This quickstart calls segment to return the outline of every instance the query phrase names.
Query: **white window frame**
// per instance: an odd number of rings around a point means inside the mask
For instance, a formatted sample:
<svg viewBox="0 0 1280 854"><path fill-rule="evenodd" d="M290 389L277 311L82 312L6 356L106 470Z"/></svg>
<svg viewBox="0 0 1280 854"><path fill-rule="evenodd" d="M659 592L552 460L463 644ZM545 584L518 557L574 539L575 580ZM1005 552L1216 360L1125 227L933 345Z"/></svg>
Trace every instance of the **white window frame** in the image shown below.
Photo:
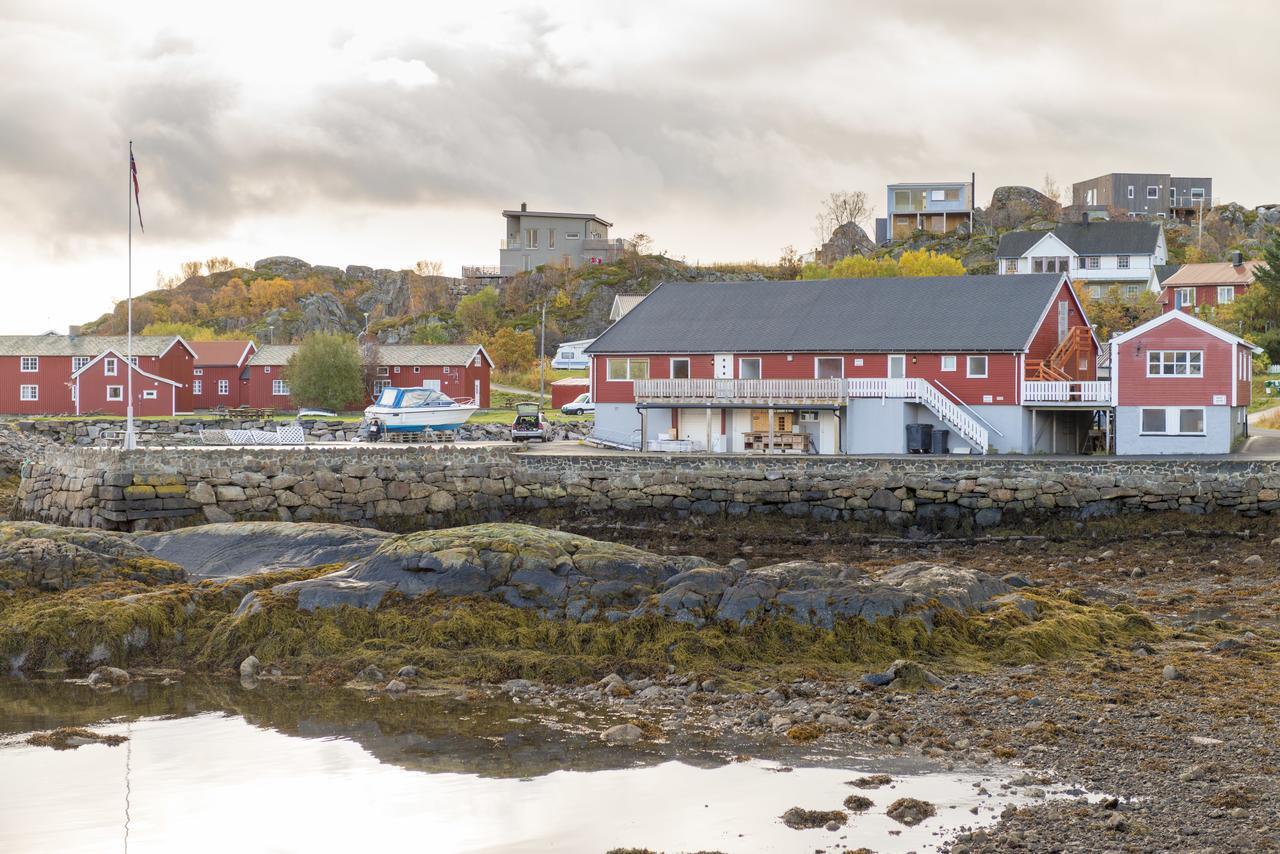
<svg viewBox="0 0 1280 854"><path fill-rule="evenodd" d="M377 366L376 371L376 376L381 377L388 377L390 374L390 370L388 366Z"/></svg>
<svg viewBox="0 0 1280 854"><path fill-rule="evenodd" d="M578 240L581 236L581 232L566 232L564 236L568 240Z"/></svg>
<svg viewBox="0 0 1280 854"><path fill-rule="evenodd" d="M840 368L838 376L830 378L844 379L845 375L845 359L841 356L814 356L814 378L822 378L819 371L819 364L823 361L839 361Z"/></svg>
<svg viewBox="0 0 1280 854"><path fill-rule="evenodd" d="M1235 302L1235 287L1232 285L1221 285L1217 287L1217 303L1223 305Z"/></svg>
<svg viewBox="0 0 1280 854"><path fill-rule="evenodd" d="M1127 192L1127 198L1131 200L1135 199L1136 191L1134 185L1128 185Z"/></svg>
<svg viewBox="0 0 1280 854"><path fill-rule="evenodd" d="M375 400L379 398L384 389L391 387L391 381L388 379L376 379L373 383L373 399Z"/></svg>
<svg viewBox="0 0 1280 854"><path fill-rule="evenodd" d="M957 371L957 357L954 355L942 355L940 358L940 371L945 372L953 372Z"/></svg>
<svg viewBox="0 0 1280 854"><path fill-rule="evenodd" d="M907 363L905 354L890 354L887 356L886 371L886 377L890 379L895 379L893 368L895 361L899 361L902 367L902 376L898 378L906 379L907 373Z"/></svg>
<svg viewBox="0 0 1280 854"><path fill-rule="evenodd" d="M142 391L142 400L151 400L158 399L158 394L157 390L153 389L146 389Z"/></svg>
<svg viewBox="0 0 1280 854"><path fill-rule="evenodd" d="M763 362L761 357L740 357L738 361L738 371L737 376L741 379L763 379ZM747 362L754 362L756 366L756 377L752 378L744 376L745 372L743 368Z"/></svg>
<svg viewBox="0 0 1280 854"><path fill-rule="evenodd" d="M218 395L223 396L229 395L229 380L225 379L218 380L217 391Z"/></svg>
<svg viewBox="0 0 1280 854"><path fill-rule="evenodd" d="M989 363L987 355L975 355L966 355L966 378L988 378ZM974 373L974 360L981 359L982 368L981 373Z"/></svg>
<svg viewBox="0 0 1280 854"><path fill-rule="evenodd" d="M1004 272L1007 274L1014 274L1018 273L1020 259L1005 259L1004 265L1005 263Z"/></svg>
<svg viewBox="0 0 1280 854"><path fill-rule="evenodd" d="M400 366L395 366L393 370L393 373L398 374L402 371Z"/></svg>
<svg viewBox="0 0 1280 854"><path fill-rule="evenodd" d="M113 357L108 357L103 359L103 368L104 376L118 376L118 361Z"/></svg>
<svg viewBox="0 0 1280 854"><path fill-rule="evenodd" d="M287 382L283 379L274 379L272 386L272 396L288 396L290 392Z"/></svg>
<svg viewBox="0 0 1280 854"><path fill-rule="evenodd" d="M124 402L124 386L120 385L106 385L106 400L109 402Z"/></svg>
<svg viewBox="0 0 1280 854"><path fill-rule="evenodd" d="M1125 286L1125 294L1126 298L1133 300L1138 298L1141 295L1142 285L1130 284Z"/></svg>
<svg viewBox="0 0 1280 854"><path fill-rule="evenodd" d="M1084 265L1086 269L1096 270L1097 269L1101 269L1101 256L1087 256L1083 259L1085 263Z"/></svg>
<svg viewBox="0 0 1280 854"><path fill-rule="evenodd" d="M1180 287L1175 289L1175 306L1179 307L1188 306L1194 306L1197 304L1195 287Z"/></svg>
<svg viewBox="0 0 1280 854"><path fill-rule="evenodd" d="M72 359L72 373L76 372L82 369L92 361L92 357L84 356L74 356Z"/></svg>
<svg viewBox="0 0 1280 854"><path fill-rule="evenodd" d="M35 384L22 384L20 387L20 401L39 401L39 386Z"/></svg>
<svg viewBox="0 0 1280 854"><path fill-rule="evenodd" d="M1117 269L1130 269L1130 255L1117 255Z"/></svg>
<svg viewBox="0 0 1280 854"><path fill-rule="evenodd" d="M673 379L680 379L691 378L691 359L688 357L671 357L669 367L669 377ZM675 366L677 362L683 362L685 365L685 377L676 377Z"/></svg>
<svg viewBox="0 0 1280 854"><path fill-rule="evenodd" d="M39 369L39 357L35 356L22 356L20 359L20 372L25 373L36 373Z"/></svg>
<svg viewBox="0 0 1280 854"><path fill-rule="evenodd" d="M193 380L192 389L193 396L202 396L203 392L203 380Z"/></svg>
<svg viewBox="0 0 1280 854"><path fill-rule="evenodd" d="M1141 407L1139 414L1139 432L1141 436L1163 437L1202 437L1207 435L1207 423L1205 407L1192 406L1188 407ZM1196 411L1200 413L1201 430L1193 432L1183 432L1181 428L1181 416L1184 411ZM1148 411L1163 411L1165 419L1165 431L1149 431L1145 429L1145 416Z"/></svg>
<svg viewBox="0 0 1280 854"><path fill-rule="evenodd" d="M606 362L606 381L613 382L633 382L639 379L649 379L649 360L645 358L608 358ZM635 376L634 366L642 363L644 367L644 376ZM621 376L615 376L614 366L622 366Z"/></svg>
<svg viewBox="0 0 1280 854"><path fill-rule="evenodd" d="M554 228L548 228L548 249L553 251L556 247L556 233Z"/></svg>
<svg viewBox="0 0 1280 854"><path fill-rule="evenodd" d="M193 376L203 376L204 373L203 368L193 368Z"/></svg>
<svg viewBox="0 0 1280 854"><path fill-rule="evenodd" d="M413 369L413 373L416 374L420 374L421 372L421 366L414 366Z"/></svg>
<svg viewBox="0 0 1280 854"><path fill-rule="evenodd" d="M1200 350L1148 350L1145 357L1146 365L1146 377L1151 378L1204 378L1204 352ZM1176 373L1180 356L1185 356L1187 371L1183 373ZM1152 356L1157 356L1161 371L1156 373L1152 373ZM1164 372L1165 365L1175 372ZM1193 363L1197 370L1192 372Z"/></svg>
<svg viewBox="0 0 1280 854"><path fill-rule="evenodd" d="M1146 198L1149 200L1158 200L1160 197L1160 187L1157 185L1148 185L1146 188Z"/></svg>

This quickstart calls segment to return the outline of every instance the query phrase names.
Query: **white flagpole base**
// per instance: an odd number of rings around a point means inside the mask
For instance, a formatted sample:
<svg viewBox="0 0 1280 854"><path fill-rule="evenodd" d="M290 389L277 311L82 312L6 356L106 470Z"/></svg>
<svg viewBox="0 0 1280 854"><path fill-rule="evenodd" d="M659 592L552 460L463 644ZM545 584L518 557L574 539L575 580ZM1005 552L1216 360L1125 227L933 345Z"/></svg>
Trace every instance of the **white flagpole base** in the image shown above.
<svg viewBox="0 0 1280 854"><path fill-rule="evenodd" d="M136 449L136 437L134 427L134 419L132 402L127 406L126 427L123 449L128 450L132 450Z"/></svg>

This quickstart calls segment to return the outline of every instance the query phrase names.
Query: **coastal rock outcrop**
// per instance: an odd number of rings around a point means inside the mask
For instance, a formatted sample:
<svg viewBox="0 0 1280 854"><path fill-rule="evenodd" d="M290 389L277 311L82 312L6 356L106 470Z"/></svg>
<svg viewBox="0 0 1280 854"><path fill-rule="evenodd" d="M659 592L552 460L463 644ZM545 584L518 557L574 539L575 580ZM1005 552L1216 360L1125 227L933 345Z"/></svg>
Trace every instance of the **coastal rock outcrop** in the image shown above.
<svg viewBox="0 0 1280 854"><path fill-rule="evenodd" d="M217 523L159 533L137 535L134 541L139 548L156 558L182 566L194 578L218 578L247 575L284 567L307 567L350 562L368 555L393 535L370 529L360 529L338 524L314 523L242 522L238 523Z"/></svg>
<svg viewBox="0 0 1280 854"><path fill-rule="evenodd" d="M973 609L1009 592L1008 584L974 569L920 562L906 563L875 575L844 564L797 561L752 569L739 564L727 568L693 556L665 556L567 533L524 525L492 523L402 536L382 542L372 554L335 573L275 586L274 594L295 596L299 608L306 611L345 605L374 610L390 592L410 599L428 594L447 597L478 596L537 611L541 616L582 622L602 617L611 620L655 614L697 626L718 621L744 625L772 616L828 628L841 618L875 619L919 610L927 623L931 608ZM254 608L255 592L241 606L241 612Z"/></svg>
<svg viewBox="0 0 1280 854"><path fill-rule="evenodd" d="M35 522L0 522L0 590L24 586L47 590L65 590L111 580L131 580L152 583L172 583L186 580L186 574L181 567L153 556L133 543L128 535L89 529L67 528Z"/></svg>

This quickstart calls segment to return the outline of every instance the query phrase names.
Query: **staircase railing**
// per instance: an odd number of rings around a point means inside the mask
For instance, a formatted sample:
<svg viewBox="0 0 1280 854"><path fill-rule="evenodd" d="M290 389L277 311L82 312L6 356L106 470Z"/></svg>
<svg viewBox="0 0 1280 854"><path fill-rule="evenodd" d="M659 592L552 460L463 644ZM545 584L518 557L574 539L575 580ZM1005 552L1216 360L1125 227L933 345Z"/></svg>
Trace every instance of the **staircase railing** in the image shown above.
<svg viewBox="0 0 1280 854"><path fill-rule="evenodd" d="M988 430L928 381L922 378L852 378L847 380L848 396L852 398L880 397L905 399L924 404L937 417L954 430L981 453L986 453L989 440Z"/></svg>

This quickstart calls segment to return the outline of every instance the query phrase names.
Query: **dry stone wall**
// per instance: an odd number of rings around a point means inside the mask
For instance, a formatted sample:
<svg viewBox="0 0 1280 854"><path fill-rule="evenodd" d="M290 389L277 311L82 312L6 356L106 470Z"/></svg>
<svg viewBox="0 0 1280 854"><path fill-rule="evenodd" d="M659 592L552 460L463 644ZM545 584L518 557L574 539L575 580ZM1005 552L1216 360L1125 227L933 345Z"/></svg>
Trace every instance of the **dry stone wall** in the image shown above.
<svg viewBox="0 0 1280 854"><path fill-rule="evenodd" d="M552 507L577 513L746 516L761 513L928 528L989 527L1027 516L1090 518L1140 511L1175 510L1198 514L1223 509L1253 515L1280 510L1280 472L1268 461L1106 458L1082 459L970 457L828 458L776 458L640 454L529 454L508 446L421 448L375 447L145 450L123 452L92 448L53 448L40 461L24 464L15 515L58 524L121 530L155 530L206 522L257 520L335 521L397 530L512 517Z"/></svg>

